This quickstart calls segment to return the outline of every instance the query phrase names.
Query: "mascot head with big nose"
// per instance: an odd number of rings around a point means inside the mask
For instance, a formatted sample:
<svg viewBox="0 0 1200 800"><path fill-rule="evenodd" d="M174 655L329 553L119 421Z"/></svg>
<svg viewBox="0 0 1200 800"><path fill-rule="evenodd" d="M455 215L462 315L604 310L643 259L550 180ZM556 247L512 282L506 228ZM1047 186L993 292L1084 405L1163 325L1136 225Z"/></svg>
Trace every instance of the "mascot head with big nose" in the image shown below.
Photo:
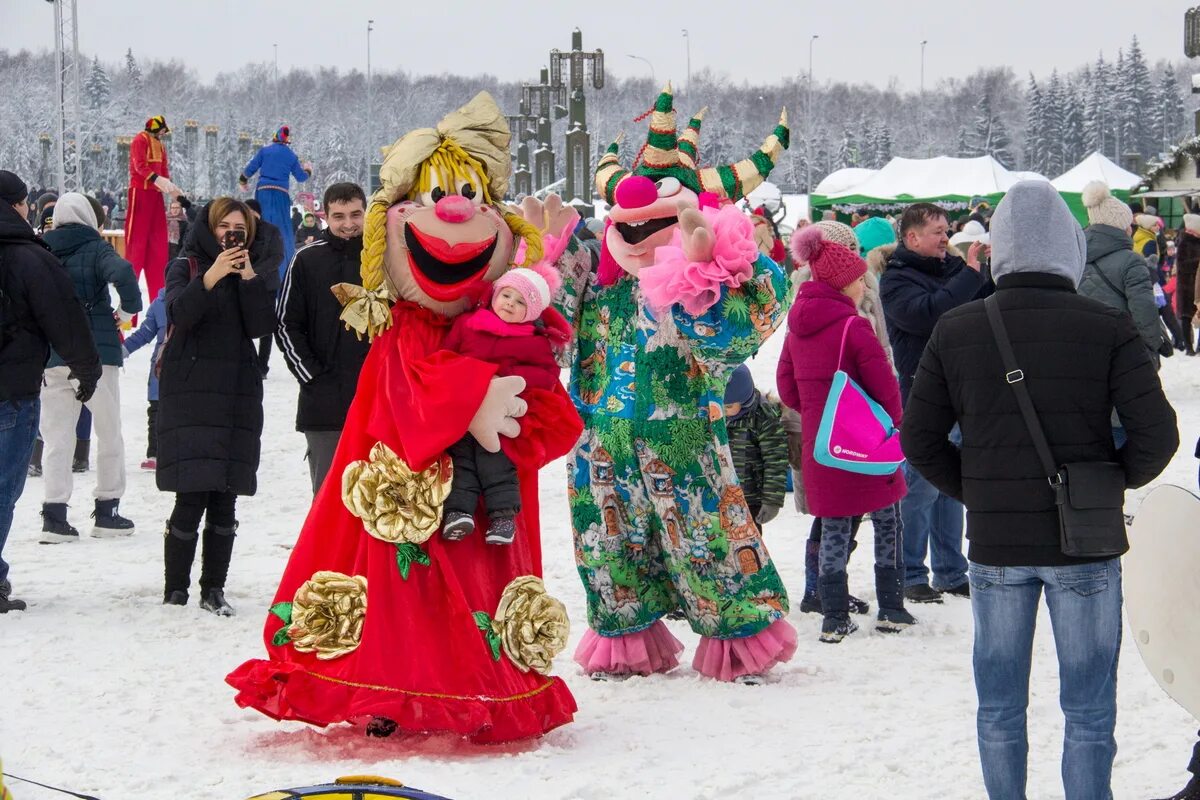
<svg viewBox="0 0 1200 800"><path fill-rule="evenodd" d="M595 177L596 190L610 205L603 240L600 283L612 283L619 275L618 268L635 277L640 269L654 264L655 249L670 243L679 223L681 210L739 200L763 182L790 141L785 110L777 125L755 154L732 165L698 168L700 131L706 108L694 115L683 134L678 134L670 82L659 95L651 112L648 136L631 169L623 168L619 158L620 138L611 144L597 165Z"/></svg>
<svg viewBox="0 0 1200 800"><path fill-rule="evenodd" d="M410 131L388 149L380 173L381 188L373 196L367 213L361 267L362 293L342 287L343 319L355 329L373 336L392 324L387 302L409 301L443 316L454 317L478 303L498 277L513 265L519 239L526 240L523 263L533 264L542 256L542 242L538 230L501 204L510 173L510 125L490 94L482 91L467 104L443 118L436 127Z"/></svg>

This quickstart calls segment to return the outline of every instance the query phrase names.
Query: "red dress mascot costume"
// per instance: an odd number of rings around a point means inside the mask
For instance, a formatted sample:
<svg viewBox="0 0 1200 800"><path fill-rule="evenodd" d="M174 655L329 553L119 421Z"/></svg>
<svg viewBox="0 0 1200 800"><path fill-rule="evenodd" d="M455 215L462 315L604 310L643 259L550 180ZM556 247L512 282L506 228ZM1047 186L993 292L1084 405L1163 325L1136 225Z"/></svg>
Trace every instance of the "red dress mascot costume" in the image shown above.
<svg viewBox="0 0 1200 800"><path fill-rule="evenodd" d="M165 268L169 255L167 222L163 193L176 198L181 192L171 180L166 150L159 137L170 130L163 116L157 115L147 120L144 130L134 137L130 146L128 199L124 231L125 245L125 257L133 267L135 276L145 274L148 293L151 298L156 297L165 284Z"/></svg>
<svg viewBox="0 0 1200 800"><path fill-rule="evenodd" d="M564 388L525 390L522 377L495 377L496 365L452 353L441 346L455 317L478 304L494 281L523 255L523 263L552 263L566 248L496 202L504 193L510 167L508 123L490 95L482 93L431 129L412 131L390 148L381 171L382 187L371 200L364 239L362 287L342 284L332 288L344 305L343 321L374 338L334 460L332 474L318 493L285 571L263 632L269 659L248 661L228 676L238 703L271 716L322 725L339 722L366 723L368 734L447 732L485 743L533 738L570 721L577 706L562 679L549 676L552 658L565 647L569 627L564 608L541 585L537 469L570 451L582 428ZM517 467L522 501L514 543L505 547L485 545L486 513L478 509L476 534L452 542L441 536L442 502L449 491L452 466L444 451L468 432L491 450L501 445Z"/></svg>

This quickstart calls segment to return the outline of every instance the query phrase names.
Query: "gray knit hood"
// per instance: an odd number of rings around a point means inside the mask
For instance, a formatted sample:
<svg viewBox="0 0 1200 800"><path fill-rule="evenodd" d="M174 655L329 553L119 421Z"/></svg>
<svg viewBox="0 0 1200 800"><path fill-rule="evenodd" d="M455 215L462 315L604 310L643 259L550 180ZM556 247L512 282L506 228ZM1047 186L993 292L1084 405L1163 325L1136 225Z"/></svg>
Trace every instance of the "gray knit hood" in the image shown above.
<svg viewBox="0 0 1200 800"><path fill-rule="evenodd" d="M992 278L998 281L1005 275L1012 273L1045 273L1067 278L1076 287L1080 284L1086 259L1086 245L1084 233L1060 195L1048 182L1031 180L1015 183L999 203L991 220Z"/></svg>

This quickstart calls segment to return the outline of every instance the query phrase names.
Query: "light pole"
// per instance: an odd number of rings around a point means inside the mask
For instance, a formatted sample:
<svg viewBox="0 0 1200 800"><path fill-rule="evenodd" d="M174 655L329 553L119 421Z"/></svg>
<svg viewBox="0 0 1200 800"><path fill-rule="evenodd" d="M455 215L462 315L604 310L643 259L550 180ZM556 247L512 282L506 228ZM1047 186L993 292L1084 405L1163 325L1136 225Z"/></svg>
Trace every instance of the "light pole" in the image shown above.
<svg viewBox="0 0 1200 800"><path fill-rule="evenodd" d="M812 176L812 161L813 155L811 141L813 118L813 48L815 41L820 38L818 34L814 34L810 37L809 48L808 83L807 102L808 110L805 128L806 128L806 192L811 194Z"/></svg>
<svg viewBox="0 0 1200 800"><path fill-rule="evenodd" d="M368 187L368 195L373 193L370 177L372 154L371 136L372 128L372 107L371 84L371 64L370 35L373 30L373 19L369 19L367 24L366 51L367 64L366 81L366 100L367 104L366 125L366 160L364 185Z"/></svg>
<svg viewBox="0 0 1200 800"><path fill-rule="evenodd" d="M645 62L648 65L651 72L652 80L656 88L658 86L653 65L647 58L640 56L631 54L627 54L627 57Z"/></svg>
<svg viewBox="0 0 1200 800"><path fill-rule="evenodd" d="M928 41L924 39L921 43L921 57L920 80L920 93L923 99L924 93L925 69L925 52Z"/></svg>
<svg viewBox="0 0 1200 800"><path fill-rule="evenodd" d="M686 63L686 71L687 81L686 98L690 101L691 80L690 65L690 37L687 29L682 29L682 34L685 41L687 58Z"/></svg>
<svg viewBox="0 0 1200 800"><path fill-rule="evenodd" d="M273 44L274 56L273 79L273 84L272 88L274 99L273 108L276 118L275 122L278 124L280 118L278 72L278 44Z"/></svg>

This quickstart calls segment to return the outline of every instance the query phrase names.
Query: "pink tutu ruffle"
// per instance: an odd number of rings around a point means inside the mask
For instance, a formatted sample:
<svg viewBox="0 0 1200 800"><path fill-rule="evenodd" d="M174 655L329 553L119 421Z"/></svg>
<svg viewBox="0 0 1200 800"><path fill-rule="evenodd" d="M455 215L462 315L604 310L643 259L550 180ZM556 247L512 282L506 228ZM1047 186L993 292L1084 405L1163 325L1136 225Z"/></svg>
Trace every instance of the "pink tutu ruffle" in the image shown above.
<svg viewBox="0 0 1200 800"><path fill-rule="evenodd" d="M661 621L656 621L650 627L636 633L613 637L604 637L591 630L586 631L575 653L574 659L588 673L599 671L619 674L628 673L643 675L668 671L679 665L678 655L684 650L684 645L675 638ZM795 636L793 632L792 637L794 651Z"/></svg>
<svg viewBox="0 0 1200 800"><path fill-rule="evenodd" d="M693 668L705 676L724 681L731 681L742 675L764 673L777 664L789 661L797 650L797 632L785 619L779 619L757 634L749 637L736 639L717 639L702 637L693 661Z"/></svg>

